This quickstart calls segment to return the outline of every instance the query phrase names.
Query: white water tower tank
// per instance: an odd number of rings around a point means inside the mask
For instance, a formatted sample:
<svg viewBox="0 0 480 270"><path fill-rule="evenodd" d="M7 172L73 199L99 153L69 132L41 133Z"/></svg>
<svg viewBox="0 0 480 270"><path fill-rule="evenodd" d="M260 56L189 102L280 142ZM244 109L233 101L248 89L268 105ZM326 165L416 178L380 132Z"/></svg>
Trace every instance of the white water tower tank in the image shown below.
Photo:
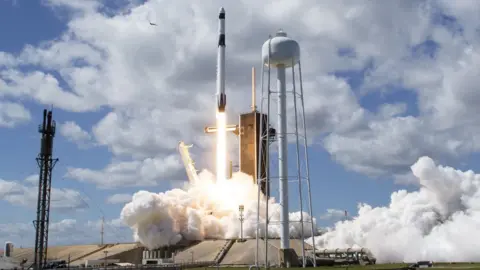
<svg viewBox="0 0 480 270"><path fill-rule="evenodd" d="M288 37L286 33L282 30L279 30L274 37L268 40L263 44L262 49L262 58L264 65L268 66L269 60L269 46L270 48L270 66L274 68L282 65L286 68L294 66L299 62L300 58L300 47L298 42Z"/></svg>
<svg viewBox="0 0 480 270"><path fill-rule="evenodd" d="M12 242L6 242L5 245L4 253L4 257L11 257L13 252L13 248L14 246Z"/></svg>

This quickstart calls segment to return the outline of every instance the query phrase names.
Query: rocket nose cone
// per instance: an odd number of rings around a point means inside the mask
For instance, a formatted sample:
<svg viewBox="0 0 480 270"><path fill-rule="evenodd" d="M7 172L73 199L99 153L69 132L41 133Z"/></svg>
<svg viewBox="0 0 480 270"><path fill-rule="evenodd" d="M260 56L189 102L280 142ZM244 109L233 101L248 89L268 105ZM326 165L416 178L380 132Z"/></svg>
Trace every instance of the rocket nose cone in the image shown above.
<svg viewBox="0 0 480 270"><path fill-rule="evenodd" d="M219 13L222 14L223 13L224 14L225 13L225 9L222 7L221 6Z"/></svg>

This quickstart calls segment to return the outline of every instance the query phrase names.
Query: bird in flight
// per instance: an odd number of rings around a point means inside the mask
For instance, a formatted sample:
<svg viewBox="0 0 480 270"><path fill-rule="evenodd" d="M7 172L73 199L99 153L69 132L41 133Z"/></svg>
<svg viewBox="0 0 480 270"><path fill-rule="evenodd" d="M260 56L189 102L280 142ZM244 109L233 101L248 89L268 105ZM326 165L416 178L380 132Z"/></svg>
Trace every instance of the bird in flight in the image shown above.
<svg viewBox="0 0 480 270"><path fill-rule="evenodd" d="M155 23L149 22L151 24L149 25L156 26L158 25Z"/></svg>

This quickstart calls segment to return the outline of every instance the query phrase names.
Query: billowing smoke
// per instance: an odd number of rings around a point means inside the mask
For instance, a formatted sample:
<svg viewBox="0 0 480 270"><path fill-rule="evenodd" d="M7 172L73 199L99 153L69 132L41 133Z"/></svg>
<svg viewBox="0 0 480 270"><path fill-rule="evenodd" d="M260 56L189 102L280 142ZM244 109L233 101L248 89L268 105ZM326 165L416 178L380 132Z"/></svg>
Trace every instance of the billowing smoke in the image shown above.
<svg viewBox="0 0 480 270"><path fill-rule="evenodd" d="M198 182L187 183L183 189L174 189L159 194L141 190L134 195L131 202L125 205L121 213L121 219L134 230L134 238L148 248L153 249L178 243L181 239L198 240L215 238L224 239L240 237L239 205L244 205L243 237L253 239L256 235L257 209L257 187L250 176L242 173L234 173L232 179L216 182L214 175L207 171L203 171L199 175ZM295 222L290 223L290 236L295 237L301 236L300 213L290 213L290 220ZM270 220L278 221L280 214L280 206L271 198L268 203ZM269 226L268 237L280 237L278 222ZM265 208L266 198L262 195L261 199L260 224L265 223ZM304 236L311 237L310 223L305 223ZM311 221L310 216L304 212L304 220ZM262 237L265 233L262 225L259 233ZM316 229L315 219L312 220Z"/></svg>
<svg viewBox="0 0 480 270"><path fill-rule="evenodd" d="M317 247L331 248L368 247L377 258L377 262L411 262L421 260L446 261L480 261L480 242L477 237L480 229L480 176L471 171L464 172L448 167L436 166L432 159L423 156L410 168L420 184L420 190L413 192L402 190L395 192L391 195L390 206L373 208L366 204L359 205L359 215L352 220L337 223L333 229L321 236L314 239Z"/></svg>
<svg viewBox="0 0 480 270"><path fill-rule="evenodd" d="M360 204L358 215L351 220L339 222L326 233L315 238L317 248L335 248L364 247L370 249L379 262L411 262L421 260L446 261L480 261L480 243L476 236L480 226L480 176L471 171L463 172L449 167L437 166L429 157L422 157L410 168L420 187L418 191L412 192L402 190L392 193L390 206L374 208L367 204ZM257 201L257 187L249 176L237 172L232 179L215 184L214 175L204 170L199 176L198 183L189 183L182 189L175 189L159 194L142 191L135 194L131 202L122 209L121 217L134 231L135 238L150 249L177 243L180 239L197 240L208 238L234 238L240 236L240 225L238 219L238 205L245 205L244 237L255 237ZM280 207L272 198L269 202L271 213L271 219L278 221ZM301 231L299 222L292 222L290 228L291 237L299 237ZM279 228L276 223L269 227L269 237L279 237ZM265 216L263 211L266 201L262 196L261 201L260 223L264 222ZM290 220L299 221L299 213L290 213ZM305 237L310 236L310 228L305 227ZM310 220L309 216L304 212L304 219ZM264 236L263 225L259 235Z"/></svg>

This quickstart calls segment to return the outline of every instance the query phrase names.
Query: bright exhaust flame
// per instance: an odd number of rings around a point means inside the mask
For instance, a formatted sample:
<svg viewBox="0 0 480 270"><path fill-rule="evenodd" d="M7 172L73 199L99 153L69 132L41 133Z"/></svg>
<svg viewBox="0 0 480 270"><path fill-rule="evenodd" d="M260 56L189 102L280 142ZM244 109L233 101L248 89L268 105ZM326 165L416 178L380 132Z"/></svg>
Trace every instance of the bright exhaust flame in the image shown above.
<svg viewBox="0 0 480 270"><path fill-rule="evenodd" d="M216 116L217 120L217 129L216 136L217 134L216 157L216 177L218 183L227 179L227 149L226 119L226 113L217 112Z"/></svg>

